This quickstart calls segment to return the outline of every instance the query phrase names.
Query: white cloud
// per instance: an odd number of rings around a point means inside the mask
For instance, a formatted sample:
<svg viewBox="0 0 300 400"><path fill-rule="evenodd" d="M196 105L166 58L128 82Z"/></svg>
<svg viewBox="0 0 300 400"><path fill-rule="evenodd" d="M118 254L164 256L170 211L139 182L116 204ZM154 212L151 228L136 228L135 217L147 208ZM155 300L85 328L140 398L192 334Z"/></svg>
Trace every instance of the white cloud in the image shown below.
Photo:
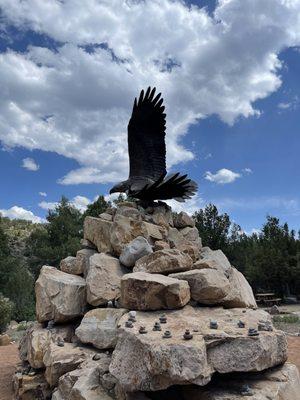
<svg viewBox="0 0 300 400"><path fill-rule="evenodd" d="M9 209L0 209L0 214L5 217L7 217L11 219L21 219L31 221L34 223L40 223L45 222L43 219L38 216L34 215L32 211L27 210L22 207L16 206L14 206Z"/></svg>
<svg viewBox="0 0 300 400"><path fill-rule="evenodd" d="M290 108L292 104L290 103L288 103L282 102L278 104L278 108L282 109L286 109Z"/></svg>
<svg viewBox="0 0 300 400"><path fill-rule="evenodd" d="M79 196L75 196L71 202L72 205L82 212L84 212L89 204L91 203L91 200L84 196L77 195Z"/></svg>
<svg viewBox="0 0 300 400"><path fill-rule="evenodd" d="M247 174L248 174L248 175L253 173L252 169L250 168L244 168L242 171Z"/></svg>
<svg viewBox="0 0 300 400"><path fill-rule="evenodd" d="M278 112L280 113L287 110L296 110L299 106L299 98L296 94L295 96L293 96L291 100L287 102L282 102L278 103L277 107L278 107L280 111Z"/></svg>
<svg viewBox="0 0 300 400"><path fill-rule="evenodd" d="M30 158L26 158L22 160L22 167L26 169L31 171L35 171L39 170L39 166L35 161L34 159Z"/></svg>
<svg viewBox="0 0 300 400"><path fill-rule="evenodd" d="M199 193L197 193L194 197L187 201L183 203L178 202L175 200L167 200L166 203L171 207L173 212L178 212L178 213L182 211L186 212L191 215L193 214L201 208L205 206L204 200L201 198Z"/></svg>
<svg viewBox="0 0 300 400"><path fill-rule="evenodd" d="M92 201L86 197L85 196L77 195L71 201L70 199L70 204L72 205L80 211L83 212L85 211L87 207ZM39 207L45 210L53 210L58 206L59 202L49 202L43 201L39 203Z"/></svg>
<svg viewBox="0 0 300 400"><path fill-rule="evenodd" d="M47 197L47 193L45 192L39 192L39 195L43 197Z"/></svg>
<svg viewBox="0 0 300 400"><path fill-rule="evenodd" d="M207 181L208 180L217 184L226 184L234 182L236 179L241 177L241 173L237 173L225 168L223 168L219 170L214 174L209 171L206 172L204 177Z"/></svg>
<svg viewBox="0 0 300 400"><path fill-rule="evenodd" d="M49 202L43 201L38 204L40 208L41 208L45 210L53 210L57 207L58 203L59 202Z"/></svg>
<svg viewBox="0 0 300 400"><path fill-rule="evenodd" d="M30 47L26 53L7 52L0 55L0 139L6 147L22 146L28 149L39 149L54 152L76 160L81 167L67 174L60 182L66 184L116 181L126 177L128 169L126 130L134 96L144 87L155 85L164 93L167 115L168 166L192 159L194 155L180 144L181 138L198 119L214 114L231 125L239 116L248 117L260 114L253 105L256 100L264 98L278 89L281 83L279 53L287 47L300 45L300 0L220 0L213 16L195 6L190 7L178 0L125 1L115 0L67 0L63 1L1 0L2 24L12 24L22 30L31 29L63 43L57 51L35 46ZM87 51L86 45L102 43L107 45Z"/></svg>

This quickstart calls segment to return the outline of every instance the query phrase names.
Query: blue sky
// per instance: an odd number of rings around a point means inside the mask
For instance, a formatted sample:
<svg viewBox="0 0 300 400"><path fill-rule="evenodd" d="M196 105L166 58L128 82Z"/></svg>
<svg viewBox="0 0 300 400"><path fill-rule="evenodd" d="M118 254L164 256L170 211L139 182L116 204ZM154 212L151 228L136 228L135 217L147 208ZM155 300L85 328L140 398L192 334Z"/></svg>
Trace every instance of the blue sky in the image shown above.
<svg viewBox="0 0 300 400"><path fill-rule="evenodd" d="M17 1L1 0L0 81L3 91L0 107L0 172L1 186L0 209L3 215L38 220L45 217L47 210L64 194L82 209L99 194L107 194L113 182L126 178L127 170L126 145L126 127L133 98L142 87L152 83L162 90L167 106L168 163L171 170L186 172L199 183L199 194L184 207L191 212L209 202L215 203L247 232L260 228L267 214L278 216L296 230L300 229L299 149L300 95L300 38L294 16L300 15L300 0L289 6L275 0L271 9L269 0L232 0L228 2L200 1L188 2L204 8L191 10L186 3L164 1L139 4L130 9L130 24L127 7L118 11L119 25L123 24L122 37L104 18L104 10L96 8L103 2L94 0L94 8L86 9L91 21L80 20L80 8L76 11L75 0L51 6L50 0L42 3L33 10L30 0L24 1L25 6L16 8ZM149 17L151 34L130 25L143 26L138 8L145 7L142 14ZM169 59L179 65L169 71L155 70L157 65L163 65ZM77 27L65 29L65 22L76 18ZM253 23L253 15L258 18L268 16L268 22ZM161 20L170 22L170 27L161 28ZM50 6L47 20L44 16L46 3ZM171 39L169 29L173 30L176 40Z"/></svg>

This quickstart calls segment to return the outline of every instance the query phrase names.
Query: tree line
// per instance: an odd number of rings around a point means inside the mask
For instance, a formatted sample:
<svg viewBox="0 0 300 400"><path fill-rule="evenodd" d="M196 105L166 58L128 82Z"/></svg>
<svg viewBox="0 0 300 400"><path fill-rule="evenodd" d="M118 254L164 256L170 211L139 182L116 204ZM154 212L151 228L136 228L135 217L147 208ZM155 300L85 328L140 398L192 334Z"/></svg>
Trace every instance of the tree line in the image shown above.
<svg viewBox="0 0 300 400"><path fill-rule="evenodd" d="M86 211L82 213L71 204L64 196L54 210L49 210L46 224L32 224L25 221L11 220L0 217L0 314L7 314L18 321L33 319L35 314L34 297L34 283L42 266L47 265L58 267L60 260L70 255L75 255L80 246L80 241L83 234L83 221L86 216L98 216L112 205L102 195L97 200L88 206ZM227 256L232 264L242 272L247 278L255 292L260 291L272 291L279 295L300 294L300 242L299 233L289 229L288 224L281 224L277 217L268 216L259 232L248 235L243 232L240 226L232 222L228 214L221 214L212 203L195 213L196 226L198 230L204 246L208 246L213 249L221 249ZM121 196L116 202L123 200Z"/></svg>

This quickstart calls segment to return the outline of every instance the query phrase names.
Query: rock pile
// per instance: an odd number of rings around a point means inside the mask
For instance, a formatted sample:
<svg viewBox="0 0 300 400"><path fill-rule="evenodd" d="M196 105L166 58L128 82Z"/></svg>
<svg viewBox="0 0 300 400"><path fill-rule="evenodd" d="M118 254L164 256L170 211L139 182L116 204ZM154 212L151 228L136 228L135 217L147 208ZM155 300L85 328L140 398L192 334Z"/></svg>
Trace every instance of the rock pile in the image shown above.
<svg viewBox="0 0 300 400"><path fill-rule="evenodd" d="M77 252L76 257L68 257L60 262L60 270L49 266L44 266L36 283L36 307L37 323L29 328L19 346L23 366L14 377L15 399L89 400L104 399L131 400L156 399L235 400L251 395L253 399L296 400L300 390L299 371L292 365L285 363L287 356L287 345L284 333L273 328L269 314L257 309L252 290L244 276L231 265L222 251L203 247L193 219L185 213L174 214L163 202L146 208L134 202L124 202L95 218L87 217L84 224L83 249Z"/></svg>

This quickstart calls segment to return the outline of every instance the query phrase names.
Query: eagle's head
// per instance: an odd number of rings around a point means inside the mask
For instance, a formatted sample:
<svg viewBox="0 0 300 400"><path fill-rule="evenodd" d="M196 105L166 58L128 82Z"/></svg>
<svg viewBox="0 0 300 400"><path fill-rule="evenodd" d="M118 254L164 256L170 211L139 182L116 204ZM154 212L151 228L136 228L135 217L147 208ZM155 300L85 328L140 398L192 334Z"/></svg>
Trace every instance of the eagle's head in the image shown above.
<svg viewBox="0 0 300 400"><path fill-rule="evenodd" d="M111 194L114 193L126 193L129 189L130 187L128 181L124 181L115 185L111 188L109 193Z"/></svg>

